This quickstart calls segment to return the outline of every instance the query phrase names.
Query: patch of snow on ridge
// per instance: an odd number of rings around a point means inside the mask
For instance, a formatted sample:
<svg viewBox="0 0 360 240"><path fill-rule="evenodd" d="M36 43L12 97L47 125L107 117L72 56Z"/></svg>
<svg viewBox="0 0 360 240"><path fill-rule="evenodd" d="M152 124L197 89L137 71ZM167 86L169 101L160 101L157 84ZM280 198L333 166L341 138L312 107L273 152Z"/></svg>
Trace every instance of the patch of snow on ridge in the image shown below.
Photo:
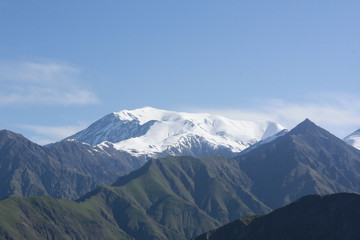
<svg viewBox="0 0 360 240"><path fill-rule="evenodd" d="M360 150L360 129L356 131L348 136L344 138L344 141L351 145Z"/></svg>

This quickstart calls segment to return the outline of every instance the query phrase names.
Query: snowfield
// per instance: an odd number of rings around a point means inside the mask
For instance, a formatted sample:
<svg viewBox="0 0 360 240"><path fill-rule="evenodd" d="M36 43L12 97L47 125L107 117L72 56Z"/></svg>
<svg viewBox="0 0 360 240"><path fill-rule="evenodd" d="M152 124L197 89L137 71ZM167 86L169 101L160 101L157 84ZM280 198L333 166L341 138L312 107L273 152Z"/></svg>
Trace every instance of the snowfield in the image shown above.
<svg viewBox="0 0 360 240"><path fill-rule="evenodd" d="M74 139L94 145L98 145L103 148L111 143L116 149L128 152L135 156L144 155L155 157L162 153L166 152L172 155L180 155L200 150L193 148L202 148L201 151L208 151L211 147L214 151L219 148L227 149L234 153L239 152L261 140L265 139L274 135L285 128L276 122L266 121L242 121L229 119L224 117L205 113L192 113L178 112L162 110L150 107L144 107L133 110L125 110L112 113L97 121L82 131L68 138L69 139Z"/></svg>

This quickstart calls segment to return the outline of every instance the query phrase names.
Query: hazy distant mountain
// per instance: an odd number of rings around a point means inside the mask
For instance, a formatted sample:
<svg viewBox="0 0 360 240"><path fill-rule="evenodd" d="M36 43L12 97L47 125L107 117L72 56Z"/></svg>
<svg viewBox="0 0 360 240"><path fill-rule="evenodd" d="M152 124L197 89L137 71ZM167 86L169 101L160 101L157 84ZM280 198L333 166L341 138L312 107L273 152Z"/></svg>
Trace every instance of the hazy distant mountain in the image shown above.
<svg viewBox="0 0 360 240"><path fill-rule="evenodd" d="M72 139L106 148L104 144L108 145L112 143L114 148L127 152L135 156L147 156L152 158L163 157L169 155L176 155L209 156L220 153L226 156L231 156L236 153L263 139L270 137L284 129L282 126L277 123L268 121L261 122L241 121L237 121L218 116L202 113L185 113L161 110L149 107L142 108L130 111L126 110L118 112L114 112L102 118L91 125L87 128L66 139Z"/></svg>
<svg viewBox="0 0 360 240"><path fill-rule="evenodd" d="M65 198L72 199L77 198L101 184L112 184L118 177L127 173L143 164L139 159L134 158L128 154L116 151L110 154L92 146L74 141L66 141L54 144L49 147L43 147L28 140L21 135L3 129L0 133L0 199L13 194L28 196L41 195L47 194L56 198Z"/></svg>
<svg viewBox="0 0 360 240"><path fill-rule="evenodd" d="M283 206L307 194L325 194L339 192L360 192L360 151L349 145L325 130L319 127L307 119L289 132L283 136L279 137L273 141L262 145L238 158L240 169L251 179L252 183L251 192L257 196L265 204L273 209Z"/></svg>
<svg viewBox="0 0 360 240"><path fill-rule="evenodd" d="M203 234L194 240L250 240L287 239L295 240L314 239L351 240L355 240L360 239L360 195L347 193L341 193L325 196L314 195L306 196L291 204L263 216L251 216L240 219L215 230Z"/></svg>
<svg viewBox="0 0 360 240"><path fill-rule="evenodd" d="M358 149L360 149L360 129L359 129L348 136L344 138L344 141L348 143Z"/></svg>

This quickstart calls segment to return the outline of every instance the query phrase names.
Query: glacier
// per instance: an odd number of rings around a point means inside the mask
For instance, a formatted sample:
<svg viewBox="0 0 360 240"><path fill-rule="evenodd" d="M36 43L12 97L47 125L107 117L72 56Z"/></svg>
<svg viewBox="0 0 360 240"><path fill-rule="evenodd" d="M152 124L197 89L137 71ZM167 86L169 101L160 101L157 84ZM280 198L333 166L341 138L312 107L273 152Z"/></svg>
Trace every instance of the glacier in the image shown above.
<svg viewBox="0 0 360 240"><path fill-rule="evenodd" d="M100 119L92 124L87 128L67 138L68 139L75 139L102 148L112 147L118 150L125 151L134 156L147 156L153 158L169 155L186 155L203 156L212 155L218 153L230 156L241 151L258 142L273 136L281 131L285 129L281 124L271 121L246 121L234 120L221 116L204 113L191 113L170 111L158 109L150 107L144 107L133 110L124 110L111 113Z"/></svg>

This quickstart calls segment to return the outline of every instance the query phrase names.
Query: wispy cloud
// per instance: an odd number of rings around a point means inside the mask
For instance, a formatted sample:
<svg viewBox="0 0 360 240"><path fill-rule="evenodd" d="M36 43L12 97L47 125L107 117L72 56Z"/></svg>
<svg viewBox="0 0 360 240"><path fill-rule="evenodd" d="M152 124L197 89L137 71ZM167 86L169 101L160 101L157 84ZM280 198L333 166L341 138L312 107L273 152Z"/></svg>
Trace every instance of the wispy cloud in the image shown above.
<svg viewBox="0 0 360 240"><path fill-rule="evenodd" d="M42 104L49 105L53 104L72 105L77 105L94 104L99 102L99 100L95 93L87 89L86 88L84 82L80 80L81 72L76 68L65 64L51 63L17 62L8 62L0 61L0 106L16 104Z"/></svg>
<svg viewBox="0 0 360 240"><path fill-rule="evenodd" d="M311 97L306 101L301 103L297 102L290 102L279 99L269 99L259 101L250 108L248 107L232 109L203 109L201 110L229 117L230 118L242 120L270 120L278 122L286 127L290 129L294 127L306 118L309 118L317 124L333 133L341 138L360 128L360 98L358 97L345 94L333 94L326 93Z"/></svg>
<svg viewBox="0 0 360 240"><path fill-rule="evenodd" d="M30 125L18 125L19 128L28 130L32 133L30 139L31 140L41 145L43 145L55 142L63 139L70 136L79 131L85 128L88 124L84 123L80 123L77 125L56 126L52 126Z"/></svg>

